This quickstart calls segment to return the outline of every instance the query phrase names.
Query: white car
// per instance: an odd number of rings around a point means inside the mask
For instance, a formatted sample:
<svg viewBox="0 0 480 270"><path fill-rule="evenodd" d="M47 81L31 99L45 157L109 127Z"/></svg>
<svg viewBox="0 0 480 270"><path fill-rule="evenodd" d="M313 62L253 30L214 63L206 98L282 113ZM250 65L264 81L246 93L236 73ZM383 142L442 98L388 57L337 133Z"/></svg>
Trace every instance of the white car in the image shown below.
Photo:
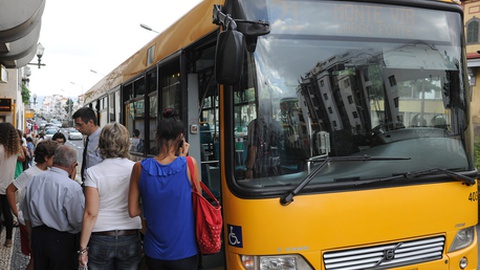
<svg viewBox="0 0 480 270"><path fill-rule="evenodd" d="M44 127L45 130L51 129L55 129L57 131L60 129L55 125L52 123L47 123Z"/></svg>
<svg viewBox="0 0 480 270"><path fill-rule="evenodd" d="M44 128L47 123L47 121L43 120L42 119L39 123L39 126L42 128Z"/></svg>
<svg viewBox="0 0 480 270"><path fill-rule="evenodd" d="M52 122L50 123L52 123L57 127L60 129L62 127L62 123L59 121L54 119L50 121Z"/></svg>
<svg viewBox="0 0 480 270"><path fill-rule="evenodd" d="M70 130L72 131L69 131L68 135L68 139L71 140L82 140L83 138L83 136L79 131L75 130L76 131Z"/></svg>
<svg viewBox="0 0 480 270"><path fill-rule="evenodd" d="M52 138L55 133L57 133L58 130L54 128L48 128L47 130L46 128L45 134L45 138L49 139L53 139Z"/></svg>

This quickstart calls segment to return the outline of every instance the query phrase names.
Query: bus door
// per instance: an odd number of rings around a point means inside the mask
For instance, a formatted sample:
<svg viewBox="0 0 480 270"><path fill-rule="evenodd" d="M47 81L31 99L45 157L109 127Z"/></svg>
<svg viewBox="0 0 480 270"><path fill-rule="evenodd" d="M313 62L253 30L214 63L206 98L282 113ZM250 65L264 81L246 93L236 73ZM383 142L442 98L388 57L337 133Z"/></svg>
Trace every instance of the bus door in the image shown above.
<svg viewBox="0 0 480 270"><path fill-rule="evenodd" d="M213 63L215 52L215 43L211 42L209 45L205 45L198 48L193 55L195 55L194 62L191 66L192 72L194 72L196 79L189 79L189 91L188 95L190 99L192 88L192 81L195 81L198 94L194 97L198 106L191 114L198 119L198 126L199 138L202 181L206 183L212 192L216 197L220 198L220 147L219 140L220 136L219 101L219 87L213 79Z"/></svg>
<svg viewBox="0 0 480 270"><path fill-rule="evenodd" d="M98 122L99 126L103 127L104 126L109 123L108 110L108 98L109 97L105 96L99 99L97 104L99 120Z"/></svg>
<svg viewBox="0 0 480 270"><path fill-rule="evenodd" d="M131 136L133 135L134 130L139 130L141 135L145 134L144 129L145 131L145 102L144 95L143 78L142 78L128 84L124 87L124 93L127 95L128 99L125 104L126 110L125 109L126 115L125 114L126 121L126 126ZM134 153L131 153L132 157L141 154L135 149Z"/></svg>
<svg viewBox="0 0 480 270"><path fill-rule="evenodd" d="M135 78L131 83L125 84L123 89L125 109L125 122L131 136L135 133L139 134L140 141L130 149L130 153L133 159L137 160L144 157L145 153L155 155L155 151L154 136L150 135L152 129L154 132L157 119L157 111L158 107L156 102L157 98L156 83L157 73L156 67L151 70L147 71L147 73Z"/></svg>
<svg viewBox="0 0 480 270"><path fill-rule="evenodd" d="M200 170L202 180L217 198L221 203L221 177L220 170L221 166L220 153L220 108L219 87L214 79L215 35L212 35L196 43L184 54L187 58L185 68L188 74L187 79L187 88L188 134L188 140L191 145L189 153L194 156L201 165ZM224 265L224 254L223 249L220 253L213 255L203 256L202 263L204 269L222 269Z"/></svg>
<svg viewBox="0 0 480 270"><path fill-rule="evenodd" d="M121 112L121 101L120 88L119 86L115 88L108 94L108 112L109 122L117 122L121 123L121 116L120 118Z"/></svg>

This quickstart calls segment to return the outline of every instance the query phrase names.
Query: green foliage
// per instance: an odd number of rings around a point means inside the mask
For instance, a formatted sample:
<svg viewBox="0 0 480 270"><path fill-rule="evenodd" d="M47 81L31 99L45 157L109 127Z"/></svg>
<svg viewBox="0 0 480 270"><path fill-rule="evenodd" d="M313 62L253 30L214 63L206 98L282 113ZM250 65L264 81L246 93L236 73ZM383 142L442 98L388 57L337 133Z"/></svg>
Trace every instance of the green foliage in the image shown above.
<svg viewBox="0 0 480 270"><path fill-rule="evenodd" d="M23 84L21 86L22 88L21 92L22 98L22 102L25 104L29 104L30 96L30 90L25 86L27 85Z"/></svg>
<svg viewBox="0 0 480 270"><path fill-rule="evenodd" d="M72 111L73 103L74 103L72 99L68 98L66 104L67 105L63 107L66 112L69 113Z"/></svg>
<svg viewBox="0 0 480 270"><path fill-rule="evenodd" d="M475 159L475 167L478 169L480 169L480 142L476 142L474 145Z"/></svg>

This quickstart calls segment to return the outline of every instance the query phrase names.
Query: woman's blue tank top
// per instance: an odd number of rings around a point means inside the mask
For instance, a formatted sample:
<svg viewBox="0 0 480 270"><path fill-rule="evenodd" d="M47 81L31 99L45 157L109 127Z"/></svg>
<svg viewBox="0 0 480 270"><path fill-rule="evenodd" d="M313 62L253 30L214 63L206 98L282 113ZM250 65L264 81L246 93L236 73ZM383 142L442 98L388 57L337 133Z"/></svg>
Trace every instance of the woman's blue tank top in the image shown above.
<svg viewBox="0 0 480 270"><path fill-rule="evenodd" d="M143 214L147 224L144 244L144 250L147 255L152 258L164 260L177 260L193 256L198 253L195 234L195 225L192 201L191 185L187 175L187 165L185 157L177 157L174 161L166 165L159 164L154 158L148 158L141 161L142 169L139 184L143 206Z"/></svg>

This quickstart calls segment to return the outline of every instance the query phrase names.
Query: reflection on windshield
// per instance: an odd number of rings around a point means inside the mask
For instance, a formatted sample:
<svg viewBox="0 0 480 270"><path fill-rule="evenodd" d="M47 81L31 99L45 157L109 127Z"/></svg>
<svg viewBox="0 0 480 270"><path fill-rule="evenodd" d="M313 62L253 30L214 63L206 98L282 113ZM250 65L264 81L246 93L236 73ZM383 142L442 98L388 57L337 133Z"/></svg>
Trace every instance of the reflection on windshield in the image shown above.
<svg viewBox="0 0 480 270"><path fill-rule="evenodd" d="M272 25L272 33L258 39L255 53L247 55L245 77L235 99L236 125L236 177L247 185L267 186L272 185L287 185L300 180L314 164L310 162L312 157L364 155L379 156L407 156L412 158L408 161L354 162L336 163L326 167L313 182L331 183L341 179L383 177L400 172L436 167L448 169L467 169L468 163L461 139L465 125L464 121L465 97L462 78L461 49L457 43L460 39L461 30L443 32L435 37L430 32L425 40L413 33L416 39L382 38L374 32L366 38L345 35L331 29L315 30L305 27L296 32L292 26L318 20L306 16L313 13L312 9L326 11L318 2L297 2L291 18L285 10L278 14L284 22L279 30ZM451 22L450 26L461 25L461 18L456 14L409 9L408 14L414 18L425 16ZM422 30L427 26L435 33L439 26L422 20ZM385 17L382 12L402 12L391 8L387 9L378 7L379 17ZM308 8L300 19L294 17L295 10L302 14L302 8ZM420 20L408 23L416 25Z"/></svg>

